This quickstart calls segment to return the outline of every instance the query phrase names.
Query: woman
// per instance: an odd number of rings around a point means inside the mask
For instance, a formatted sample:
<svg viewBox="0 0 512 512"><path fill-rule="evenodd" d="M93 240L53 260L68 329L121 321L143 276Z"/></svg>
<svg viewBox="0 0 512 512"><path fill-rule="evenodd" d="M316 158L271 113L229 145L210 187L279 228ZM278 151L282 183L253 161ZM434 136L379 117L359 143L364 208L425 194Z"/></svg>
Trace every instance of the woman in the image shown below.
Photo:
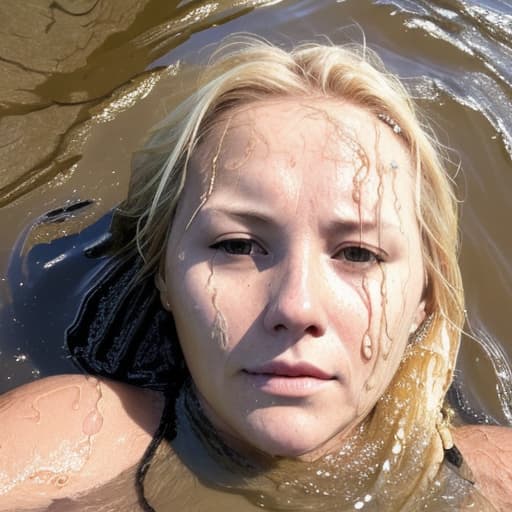
<svg viewBox="0 0 512 512"><path fill-rule="evenodd" d="M198 90L154 133L138 163L132 191L119 216L136 221L135 243L145 262L136 279L155 282L164 309L172 319L190 378L167 373L166 400L158 393L107 380L65 375L27 385L4 396L1 409L4 436L2 459L3 509L37 506L87 492L136 465L150 445L138 477L148 507L169 511L195 488L184 476L191 474L231 494L211 490L214 500L226 499L223 509L250 510L263 506L292 510L315 508L330 510L508 510L512 502L509 430L496 427L452 427L444 401L453 373L465 313L457 258L457 206L434 137L423 127L405 90L367 49L306 45L287 52L251 39L225 45L208 69ZM171 474L168 486L158 480Z"/></svg>

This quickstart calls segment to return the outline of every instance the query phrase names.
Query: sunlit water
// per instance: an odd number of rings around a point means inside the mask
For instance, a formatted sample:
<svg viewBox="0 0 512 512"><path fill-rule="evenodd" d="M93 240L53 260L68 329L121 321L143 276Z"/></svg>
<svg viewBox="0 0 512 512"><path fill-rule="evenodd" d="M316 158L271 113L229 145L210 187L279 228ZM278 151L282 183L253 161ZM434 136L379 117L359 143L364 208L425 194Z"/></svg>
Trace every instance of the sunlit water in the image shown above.
<svg viewBox="0 0 512 512"><path fill-rule="evenodd" d="M442 142L452 149L453 174L464 202L462 221L463 250L461 256L470 321L475 337L464 337L453 396L459 402L462 420L512 423L512 380L508 360L512 351L508 321L512 292L512 236L510 226L510 198L512 194L512 3L508 1L417 0L287 1L161 2L145 0L47 1L34 5L10 0L0 4L0 107L3 113L0 122L0 227L3 239L0 248L0 392L37 378L64 372L76 372L64 347L64 330L73 320L85 292L92 286L107 259L95 257L94 247L107 235L111 209L125 197L128 187L131 153L143 143L146 133L185 93L199 66L215 43L232 32L250 31L285 45L302 40L366 41L404 81L432 121Z"/></svg>

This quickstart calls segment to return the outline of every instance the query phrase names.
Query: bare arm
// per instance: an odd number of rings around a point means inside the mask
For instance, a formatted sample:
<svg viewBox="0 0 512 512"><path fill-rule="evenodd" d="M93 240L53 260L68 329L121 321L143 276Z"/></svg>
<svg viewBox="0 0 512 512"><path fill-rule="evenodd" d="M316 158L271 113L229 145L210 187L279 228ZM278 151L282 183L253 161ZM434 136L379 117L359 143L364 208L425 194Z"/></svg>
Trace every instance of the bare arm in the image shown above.
<svg viewBox="0 0 512 512"><path fill-rule="evenodd" d="M149 444L158 425L163 405L160 395L154 392L142 390L129 385L77 375L62 375L33 382L0 396L0 510L16 509L48 505L52 500L80 494L107 482L138 462Z"/></svg>
<svg viewBox="0 0 512 512"><path fill-rule="evenodd" d="M463 455L475 477L475 485L490 502L500 511L507 512L512 510L512 429L506 427L486 426L465 426L454 430L454 437L455 443Z"/></svg>

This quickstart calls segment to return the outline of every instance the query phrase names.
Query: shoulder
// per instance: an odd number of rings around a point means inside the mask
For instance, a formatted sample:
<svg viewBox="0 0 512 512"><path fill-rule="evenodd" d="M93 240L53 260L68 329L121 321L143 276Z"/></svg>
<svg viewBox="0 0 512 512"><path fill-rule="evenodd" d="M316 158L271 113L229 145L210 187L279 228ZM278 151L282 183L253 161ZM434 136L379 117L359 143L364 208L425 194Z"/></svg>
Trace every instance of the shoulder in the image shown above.
<svg viewBox="0 0 512 512"><path fill-rule="evenodd" d="M0 441L0 510L22 503L26 506L40 506L54 499L76 495L107 482L138 462L149 444L158 426L163 407L163 399L158 393L111 381L79 375L62 375L39 380L21 387L0 396L0 422L2 434Z"/></svg>
<svg viewBox="0 0 512 512"><path fill-rule="evenodd" d="M473 473L476 487L500 510L507 511L512 510L512 429L507 427L480 425L468 425L454 430L453 435L456 446L458 447Z"/></svg>

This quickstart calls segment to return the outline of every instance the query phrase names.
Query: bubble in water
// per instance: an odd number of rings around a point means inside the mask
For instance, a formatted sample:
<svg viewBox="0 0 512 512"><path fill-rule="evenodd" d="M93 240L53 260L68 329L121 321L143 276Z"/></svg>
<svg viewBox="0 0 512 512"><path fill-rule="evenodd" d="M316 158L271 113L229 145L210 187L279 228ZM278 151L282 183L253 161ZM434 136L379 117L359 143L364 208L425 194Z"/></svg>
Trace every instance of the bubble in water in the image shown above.
<svg viewBox="0 0 512 512"><path fill-rule="evenodd" d="M400 453L402 449L402 447L401 443L397 441L392 448L392 453L396 455Z"/></svg>
<svg viewBox="0 0 512 512"><path fill-rule="evenodd" d="M284 481L278 485L278 490L281 491L285 490L285 489L291 485L292 484L288 481Z"/></svg>
<svg viewBox="0 0 512 512"><path fill-rule="evenodd" d="M14 355L14 358L15 362L20 363L25 362L27 359L27 355L22 353L20 354L18 354Z"/></svg>
<svg viewBox="0 0 512 512"><path fill-rule="evenodd" d="M361 501L357 501L354 505L354 509L359 510L363 508L364 506L364 502L360 500Z"/></svg>

